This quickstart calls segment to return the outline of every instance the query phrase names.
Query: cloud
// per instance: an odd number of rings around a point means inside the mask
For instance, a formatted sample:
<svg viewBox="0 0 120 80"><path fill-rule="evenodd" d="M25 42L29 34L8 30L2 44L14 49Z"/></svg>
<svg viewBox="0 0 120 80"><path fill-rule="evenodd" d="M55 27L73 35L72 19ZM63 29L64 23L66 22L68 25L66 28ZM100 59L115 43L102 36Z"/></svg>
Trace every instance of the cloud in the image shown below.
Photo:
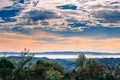
<svg viewBox="0 0 120 80"><path fill-rule="evenodd" d="M24 17L33 21L45 20L50 19L58 19L62 18L55 13L55 12L47 10L31 10L33 11L26 12ZM34 15L33 16L33 14L34 14Z"/></svg>
<svg viewBox="0 0 120 80"><path fill-rule="evenodd" d="M0 19L1 17L2 21L0 21L0 23L5 23L12 22L16 22L17 18L16 20L16 16L20 15L20 12L24 9L20 7L21 8L17 7L9 6L8 7L4 7L4 8L0 10Z"/></svg>
<svg viewBox="0 0 120 80"><path fill-rule="evenodd" d="M83 30L81 31L72 31L68 30L59 32L61 31L53 31L55 32L51 31L50 32L55 34L62 35L64 37L83 37L87 38L100 39L116 38L120 38L120 28L116 28L104 27L100 26L102 27L93 27L83 28Z"/></svg>
<svg viewBox="0 0 120 80"><path fill-rule="evenodd" d="M49 22L45 21L41 21L40 24L46 26L44 25L49 25Z"/></svg>
<svg viewBox="0 0 120 80"><path fill-rule="evenodd" d="M120 2L114 1L116 2L112 2L109 4L120 4Z"/></svg>
<svg viewBox="0 0 120 80"><path fill-rule="evenodd" d="M29 24L27 28L25 25L17 25L13 27L6 27L0 28L0 33L6 32L15 33L18 35L20 34L28 36L34 36L37 32L37 34L42 32L46 32L46 34L55 34L56 36L67 37L82 37L86 38L101 39L116 38L120 38L120 28L118 27L119 28L115 27L104 27L101 25L96 26L92 27L84 26L86 27L81 26L83 27L70 27L66 26L68 27L63 27L63 28L58 26L48 27L50 26L46 27L48 26L44 27L38 27L40 26L36 27L31 27L30 29ZM44 38L46 39L44 39L45 41L49 39ZM51 36L45 36L49 38ZM51 37L49 40L52 40ZM38 37L39 39L39 36Z"/></svg>
<svg viewBox="0 0 120 80"><path fill-rule="evenodd" d="M9 26L8 27L2 28L1 27L0 32L11 32L19 34L30 35L34 34L35 32L46 31L44 32L55 34L59 36L67 37L74 36L81 37L85 37L97 39L102 39L115 37L113 38L119 38L119 28L110 28L113 27L120 27L120 23L119 25L120 19L120 13L117 9L119 8L113 9L113 7L117 6L119 7L118 2L114 1L104 1L92 0L90 1L86 0L82 1L80 0L74 1L76 0L71 0L71 2L70 3L66 1L63 4L63 0L57 1L56 0L50 1L44 0L37 4L38 5L33 7L31 4L35 1L29 0L12 0L12 3L14 3L14 5L4 6L0 11L0 25L2 24L3 27L5 26ZM46 6L50 6L51 7L46 7ZM37 1L39 0L34 0ZM15 3L16 1L16 5Z"/></svg>
<svg viewBox="0 0 120 80"><path fill-rule="evenodd" d="M93 11L92 14L93 16L99 19L102 19L102 22L109 23L119 23L120 21L120 12L118 11L111 11L101 10L99 11Z"/></svg>
<svg viewBox="0 0 120 80"><path fill-rule="evenodd" d="M12 31L18 33L22 34L26 34L30 35L32 33L30 28L25 28L19 27L15 27L11 29Z"/></svg>
<svg viewBox="0 0 120 80"><path fill-rule="evenodd" d="M58 9L67 10L67 9L70 10L76 10L77 8L77 6L73 4L65 4L67 5L63 5L57 6Z"/></svg>
<svg viewBox="0 0 120 80"><path fill-rule="evenodd" d="M6 23L11 22L15 22L17 20L14 18L2 18L2 22L1 20L0 23Z"/></svg>
<svg viewBox="0 0 120 80"><path fill-rule="evenodd" d="M73 18L70 18L66 19L66 21L72 23L70 22L76 23L74 22L79 22L79 20Z"/></svg>
<svg viewBox="0 0 120 80"><path fill-rule="evenodd" d="M12 6L14 3L10 0L1 0L0 3L0 9L1 9L7 6Z"/></svg>
<svg viewBox="0 0 120 80"><path fill-rule="evenodd" d="M34 51L53 51L57 50L59 51L70 50L77 51L81 50L100 51L108 51L119 52L120 36L120 13L119 9L120 7L119 3L120 4L118 0L66 0L39 0L41 1L35 0L1 0L0 5L0 42L1 40L0 46L1 44L0 49L2 50L6 49L8 51L19 51L23 49L25 47L32 49L34 48L33 52ZM20 46L18 47L15 46Z"/></svg>
<svg viewBox="0 0 120 80"><path fill-rule="evenodd" d="M86 27L86 23L72 23L70 24L67 25L73 27L71 28L82 27Z"/></svg>
<svg viewBox="0 0 120 80"><path fill-rule="evenodd" d="M120 8L120 2L115 2L111 1L105 2L107 1L97 4L92 5L88 6L92 9L99 10L99 9L106 10L112 10L112 9L116 10Z"/></svg>
<svg viewBox="0 0 120 80"><path fill-rule="evenodd" d="M43 38L38 38L35 40L39 40L48 41L53 41L51 42L57 41L53 38L41 37Z"/></svg>
<svg viewBox="0 0 120 80"><path fill-rule="evenodd" d="M9 27L11 26L7 27L5 26L2 28L0 28L0 33L5 33L9 32L10 33L14 33L20 35L18 34L29 35L33 34L34 30L32 33L32 29L28 28L23 27L25 26L19 25L15 25L17 26L13 26Z"/></svg>

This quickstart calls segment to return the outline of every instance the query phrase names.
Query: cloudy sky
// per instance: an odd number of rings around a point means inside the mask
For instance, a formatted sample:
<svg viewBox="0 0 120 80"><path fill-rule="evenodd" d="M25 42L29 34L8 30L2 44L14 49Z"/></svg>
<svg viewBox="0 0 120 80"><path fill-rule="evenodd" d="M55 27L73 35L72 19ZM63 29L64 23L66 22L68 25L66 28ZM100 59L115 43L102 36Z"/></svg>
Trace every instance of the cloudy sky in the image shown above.
<svg viewBox="0 0 120 80"><path fill-rule="evenodd" d="M7 51L20 51L24 49L24 48L28 48L32 51L42 52L49 51L83 51L114 52L120 52L120 0L1 0L0 3L0 52Z"/></svg>

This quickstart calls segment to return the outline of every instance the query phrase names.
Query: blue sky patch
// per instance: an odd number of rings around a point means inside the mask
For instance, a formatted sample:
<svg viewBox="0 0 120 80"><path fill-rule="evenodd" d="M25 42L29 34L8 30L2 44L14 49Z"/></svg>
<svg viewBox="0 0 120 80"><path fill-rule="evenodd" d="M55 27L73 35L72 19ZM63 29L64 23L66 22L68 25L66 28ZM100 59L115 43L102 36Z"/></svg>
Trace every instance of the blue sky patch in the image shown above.
<svg viewBox="0 0 120 80"><path fill-rule="evenodd" d="M32 10L34 11L27 12L25 16L24 17L33 21L45 20L50 19L58 19L62 17L59 16L54 12L46 10ZM34 14L34 15L33 16L33 14Z"/></svg>
<svg viewBox="0 0 120 80"><path fill-rule="evenodd" d="M14 9L16 10L0 10L0 17L4 18L7 17L14 17L19 14L17 13L21 10L17 9Z"/></svg>
<svg viewBox="0 0 120 80"><path fill-rule="evenodd" d="M0 23L4 23L11 22L15 22L17 20L13 18L2 18L3 21L1 22Z"/></svg>
<svg viewBox="0 0 120 80"><path fill-rule="evenodd" d="M73 24L69 24L67 25L73 27L71 28L81 27L85 27L86 25L86 23L71 23Z"/></svg>
<svg viewBox="0 0 120 80"><path fill-rule="evenodd" d="M69 4L65 5L57 6L58 9L61 9L66 10L64 9L76 10L77 8L77 6L72 4Z"/></svg>

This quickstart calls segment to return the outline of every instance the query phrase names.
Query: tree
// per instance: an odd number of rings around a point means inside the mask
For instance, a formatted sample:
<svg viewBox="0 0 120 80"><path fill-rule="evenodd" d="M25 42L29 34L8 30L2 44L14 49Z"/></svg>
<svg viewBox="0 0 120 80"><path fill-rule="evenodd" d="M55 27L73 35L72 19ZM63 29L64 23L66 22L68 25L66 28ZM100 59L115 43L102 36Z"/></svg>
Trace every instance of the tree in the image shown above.
<svg viewBox="0 0 120 80"><path fill-rule="evenodd" d="M116 65L113 70L113 73L112 73L116 80L120 80L120 62L117 64Z"/></svg>
<svg viewBox="0 0 120 80"><path fill-rule="evenodd" d="M70 71L65 74L64 79L65 80L76 80L76 71L74 70L72 71Z"/></svg>
<svg viewBox="0 0 120 80"><path fill-rule="evenodd" d="M82 68L81 66L80 69L77 70L77 80L102 80L102 77L105 70L104 66L96 61L92 59L86 59L88 60L84 61Z"/></svg>
<svg viewBox="0 0 120 80"><path fill-rule="evenodd" d="M62 79L64 76L59 72L55 70L51 69L45 72L45 80L62 80Z"/></svg>
<svg viewBox="0 0 120 80"><path fill-rule="evenodd" d="M95 60L91 59L87 59L89 60L86 60L83 66L83 67L88 68L90 72L90 76L89 77L94 80L101 80L102 77L105 70L104 65L101 64Z"/></svg>
<svg viewBox="0 0 120 80"><path fill-rule="evenodd" d="M80 54L76 60L74 64L76 68L78 68L82 67L84 63L86 60L86 56L84 54Z"/></svg>
<svg viewBox="0 0 120 80"><path fill-rule="evenodd" d="M24 50L25 51L21 53L21 60L17 63L17 67L14 73L14 75L13 80L18 80L19 77L18 77L20 73L26 64L33 58L34 54L33 53L29 53L30 50L25 48Z"/></svg>
<svg viewBox="0 0 120 80"><path fill-rule="evenodd" d="M42 60L38 60L36 63L36 67L43 67L47 69L53 69L58 71L59 72L64 73L64 70L62 66L57 63L53 62L46 62Z"/></svg>
<svg viewBox="0 0 120 80"><path fill-rule="evenodd" d="M0 78L0 80L2 80L2 78Z"/></svg>
<svg viewBox="0 0 120 80"><path fill-rule="evenodd" d="M2 57L0 60L0 77L4 80L11 80L13 75L13 71L15 68L15 64L13 63L14 62L5 57Z"/></svg>
<svg viewBox="0 0 120 80"><path fill-rule="evenodd" d="M81 67L77 72L77 80L83 80L88 79L90 75L91 75L90 70L89 68Z"/></svg>
<svg viewBox="0 0 120 80"><path fill-rule="evenodd" d="M14 62L5 57L2 57L0 60L0 69L3 68L10 68L12 71L15 67L15 63L12 63Z"/></svg>
<svg viewBox="0 0 120 80"><path fill-rule="evenodd" d="M45 73L46 75L46 71L53 70L56 72L56 71L59 72L59 73L64 75L64 71L63 67L58 64L54 62L49 62L41 60L38 60L36 63L34 70L35 75L36 79L37 80L37 79L40 80L44 80L46 76Z"/></svg>
<svg viewBox="0 0 120 80"><path fill-rule="evenodd" d="M105 67L105 71L103 75L103 79L106 80L115 80L112 74L113 69L112 68L109 64L106 64Z"/></svg>

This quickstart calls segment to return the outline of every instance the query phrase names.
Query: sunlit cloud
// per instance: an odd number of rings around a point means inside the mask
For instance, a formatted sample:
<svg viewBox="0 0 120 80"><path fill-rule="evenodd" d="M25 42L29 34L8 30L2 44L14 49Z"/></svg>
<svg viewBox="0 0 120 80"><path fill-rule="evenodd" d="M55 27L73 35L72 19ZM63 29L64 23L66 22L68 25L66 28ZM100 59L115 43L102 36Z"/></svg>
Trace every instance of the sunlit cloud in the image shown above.
<svg viewBox="0 0 120 80"><path fill-rule="evenodd" d="M120 1L116 0L51 0L5 0L0 2L0 50L5 51L5 49L8 49L8 51L18 51L26 47L27 47L34 50L31 51L70 51L68 50L75 51L100 51L115 52L119 52L120 36ZM20 47L15 47L15 46L19 46ZM49 48L47 47L50 46Z"/></svg>

